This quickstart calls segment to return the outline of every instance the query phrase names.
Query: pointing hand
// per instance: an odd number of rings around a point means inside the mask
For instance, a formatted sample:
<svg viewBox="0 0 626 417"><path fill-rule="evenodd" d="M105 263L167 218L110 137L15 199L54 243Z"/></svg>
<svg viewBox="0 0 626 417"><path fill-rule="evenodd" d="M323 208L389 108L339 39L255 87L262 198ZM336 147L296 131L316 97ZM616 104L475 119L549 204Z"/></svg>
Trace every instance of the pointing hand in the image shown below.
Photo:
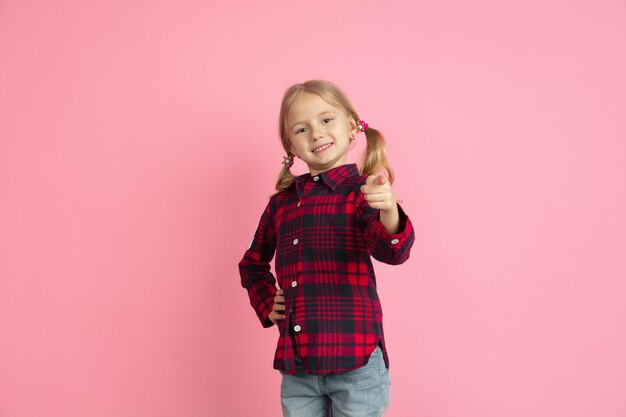
<svg viewBox="0 0 626 417"><path fill-rule="evenodd" d="M395 207L397 199L386 177L382 175L371 175L367 177L365 184L361 186L361 191L367 201L369 206L376 209L385 210L389 210Z"/></svg>

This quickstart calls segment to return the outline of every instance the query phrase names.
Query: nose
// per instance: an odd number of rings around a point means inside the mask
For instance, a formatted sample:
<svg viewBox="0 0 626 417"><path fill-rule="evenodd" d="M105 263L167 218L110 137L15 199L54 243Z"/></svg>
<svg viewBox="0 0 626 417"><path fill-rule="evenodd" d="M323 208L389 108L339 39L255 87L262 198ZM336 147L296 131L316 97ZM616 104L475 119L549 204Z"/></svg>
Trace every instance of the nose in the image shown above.
<svg viewBox="0 0 626 417"><path fill-rule="evenodd" d="M322 128L314 125L314 126L311 127L311 139L316 140L322 137Z"/></svg>

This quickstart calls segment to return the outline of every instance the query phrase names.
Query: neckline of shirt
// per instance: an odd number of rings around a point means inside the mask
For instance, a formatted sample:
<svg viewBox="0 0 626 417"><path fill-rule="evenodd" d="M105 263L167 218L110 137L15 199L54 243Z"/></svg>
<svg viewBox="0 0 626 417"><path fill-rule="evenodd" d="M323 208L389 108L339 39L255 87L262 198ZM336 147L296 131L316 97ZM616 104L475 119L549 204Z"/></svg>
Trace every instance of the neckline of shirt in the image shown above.
<svg viewBox="0 0 626 417"><path fill-rule="evenodd" d="M322 180L317 182L322 182L334 191L337 186L347 178L357 175L360 175L356 163L347 164L341 165L319 173L314 176L309 172L295 177L294 182L303 183L309 181L315 181L314 178L317 177Z"/></svg>

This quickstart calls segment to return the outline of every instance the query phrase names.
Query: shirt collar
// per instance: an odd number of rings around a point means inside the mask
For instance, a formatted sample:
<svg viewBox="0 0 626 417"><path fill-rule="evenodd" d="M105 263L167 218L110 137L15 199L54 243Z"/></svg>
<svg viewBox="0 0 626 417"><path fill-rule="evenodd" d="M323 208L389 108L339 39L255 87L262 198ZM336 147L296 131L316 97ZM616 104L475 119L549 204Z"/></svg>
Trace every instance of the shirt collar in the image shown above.
<svg viewBox="0 0 626 417"><path fill-rule="evenodd" d="M320 178L319 182L323 183L329 187L333 191L347 178L360 175L356 164L352 163L339 166L319 173L318 175ZM312 180L312 177L310 173L306 173L294 178L294 182L301 185L308 181Z"/></svg>

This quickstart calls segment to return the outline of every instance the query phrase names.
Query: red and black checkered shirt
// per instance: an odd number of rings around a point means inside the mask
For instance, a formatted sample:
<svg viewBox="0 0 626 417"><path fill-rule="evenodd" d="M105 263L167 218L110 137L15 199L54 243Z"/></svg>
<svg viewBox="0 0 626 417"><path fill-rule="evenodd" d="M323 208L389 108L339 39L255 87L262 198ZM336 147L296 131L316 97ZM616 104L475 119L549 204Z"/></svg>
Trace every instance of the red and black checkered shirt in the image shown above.
<svg viewBox="0 0 626 417"><path fill-rule="evenodd" d="M274 360L274 368L289 374L295 373L295 353L301 357L304 369L308 374L329 375L342 373L364 366L377 344L381 345L387 368L389 364L384 338L381 306L376 288L376 279L370 255L379 261L389 264L401 264L408 258L414 239L414 229L408 217L399 205L400 223L398 234L389 234L379 219L379 210L370 207L360 190L367 177L359 174L356 164L347 164L322 172L314 177L309 173L297 177L289 188L273 195L263 213L253 239L239 264L242 285L248 292L251 304L264 327L273 326L268 316L272 309L276 291L274 275L270 271L270 262L276 254L275 271L279 286L284 289L286 318L279 323L279 338Z"/></svg>

